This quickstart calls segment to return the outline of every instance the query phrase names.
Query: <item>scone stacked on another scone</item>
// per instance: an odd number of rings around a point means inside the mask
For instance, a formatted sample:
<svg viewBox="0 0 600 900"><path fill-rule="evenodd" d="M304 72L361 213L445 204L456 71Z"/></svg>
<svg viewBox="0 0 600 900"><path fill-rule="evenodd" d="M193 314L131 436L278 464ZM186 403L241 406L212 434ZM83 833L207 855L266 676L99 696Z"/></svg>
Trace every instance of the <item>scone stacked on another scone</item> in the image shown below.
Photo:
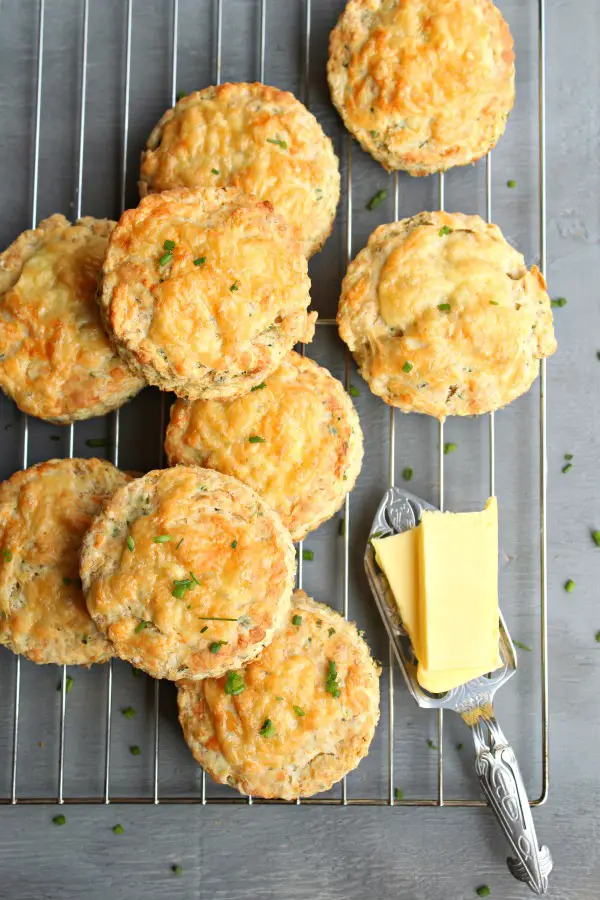
<svg viewBox="0 0 600 900"><path fill-rule="evenodd" d="M402 169L417 177L477 161L494 146L503 132L514 101L514 44L507 24L492 0L350 0L331 34L328 77L332 98L345 124L364 148L388 170Z"/></svg>
<svg viewBox="0 0 600 900"><path fill-rule="evenodd" d="M206 678L246 664L268 644L288 613L295 572L294 547L280 520L252 490L235 479L206 469L181 466L148 473L115 493L94 520L81 548L81 577L89 611L100 631L111 641L117 655L158 679Z"/></svg>
<svg viewBox="0 0 600 900"><path fill-rule="evenodd" d="M24 232L0 256L0 386L25 413L61 424L104 414L120 406L140 391L144 385L143 379L131 372L112 347L103 329L96 299L97 282L114 222L86 217L73 224L58 213L39 223L36 229Z"/></svg>
<svg viewBox="0 0 600 900"><path fill-rule="evenodd" d="M175 107L166 112L151 133L141 160L140 196L181 187L235 187L262 200L271 202L275 210L295 228L304 254L309 256L318 251L330 234L340 193L339 167L331 142L314 116L290 93L259 83L227 83L192 93L179 100Z"/></svg>
<svg viewBox="0 0 600 900"><path fill-rule="evenodd" d="M368 751L379 717L379 670L357 628L328 607L311 599L302 591L295 592L286 623L260 657L241 672L232 668L222 678L180 682L178 693L179 715L185 738L195 758L216 781L231 785L242 793L265 798L279 798L290 800L324 791L357 766Z"/></svg>
<svg viewBox="0 0 600 900"><path fill-rule="evenodd" d="M104 265L99 301L105 326L118 352L131 369L153 384L184 397L211 399L242 396L271 373L296 342L312 340L316 314L308 314L310 280L307 273L307 262L290 226L265 203L234 189L181 189L147 196L136 209L125 212L112 233Z"/></svg>
<svg viewBox="0 0 600 900"><path fill-rule="evenodd" d="M411 218L378 227L350 265L343 282L337 318L341 336L353 354L372 391L401 410L425 413L442 420L449 415L473 415L499 409L527 391L536 377L540 360L556 350L550 301L544 279L535 265L528 271L523 256L506 242L499 229L476 216L438 212L423 213Z"/></svg>
<svg viewBox="0 0 600 900"><path fill-rule="evenodd" d="M199 465L235 476L258 492L268 505L279 513L293 540L299 541L335 513L355 484L362 462L363 442L359 419L353 404L341 383L316 363L292 351L273 374L244 397L231 401L177 401L172 408L165 444L169 464Z"/></svg>
<svg viewBox="0 0 600 900"><path fill-rule="evenodd" d="M79 553L84 534L104 501L117 489L127 484L131 478L105 461L94 459L67 459L48 461L17 473L0 485L0 643L38 663L86 665L105 661L113 655L112 646L97 629L86 608L79 577Z"/></svg>

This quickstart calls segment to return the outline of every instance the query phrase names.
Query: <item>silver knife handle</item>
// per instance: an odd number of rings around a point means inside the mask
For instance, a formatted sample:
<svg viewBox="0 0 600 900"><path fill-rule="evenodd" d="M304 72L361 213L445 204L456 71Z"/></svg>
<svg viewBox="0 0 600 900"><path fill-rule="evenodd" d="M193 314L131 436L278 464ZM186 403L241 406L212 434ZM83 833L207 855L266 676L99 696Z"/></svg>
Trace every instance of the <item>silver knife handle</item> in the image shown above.
<svg viewBox="0 0 600 900"><path fill-rule="evenodd" d="M476 770L483 790L513 850L515 857L508 857L507 862L509 869L514 877L526 883L533 892L539 895L545 894L548 888L548 876L552 869L553 863L548 846L539 846L524 782L514 753L489 707L483 715L463 717L472 730L476 751ZM489 740L485 737L484 726L489 733Z"/></svg>

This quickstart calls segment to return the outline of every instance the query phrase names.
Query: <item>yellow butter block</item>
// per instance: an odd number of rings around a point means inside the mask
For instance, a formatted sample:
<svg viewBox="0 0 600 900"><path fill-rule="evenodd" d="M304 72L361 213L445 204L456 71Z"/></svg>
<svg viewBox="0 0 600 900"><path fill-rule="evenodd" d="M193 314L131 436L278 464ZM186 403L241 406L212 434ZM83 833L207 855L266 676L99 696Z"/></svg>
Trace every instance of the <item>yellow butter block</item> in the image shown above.
<svg viewBox="0 0 600 900"><path fill-rule="evenodd" d="M418 529L413 529L385 538L372 540L378 564L385 574L391 589L404 626L409 634L417 659L420 659L421 649L419 622L419 592Z"/></svg>
<svg viewBox="0 0 600 900"><path fill-rule="evenodd" d="M479 675L499 667L498 544L497 498L491 498L482 512L452 514L424 511L417 531L419 544L419 626L422 650L419 660L425 670L432 672L466 669L479 669Z"/></svg>

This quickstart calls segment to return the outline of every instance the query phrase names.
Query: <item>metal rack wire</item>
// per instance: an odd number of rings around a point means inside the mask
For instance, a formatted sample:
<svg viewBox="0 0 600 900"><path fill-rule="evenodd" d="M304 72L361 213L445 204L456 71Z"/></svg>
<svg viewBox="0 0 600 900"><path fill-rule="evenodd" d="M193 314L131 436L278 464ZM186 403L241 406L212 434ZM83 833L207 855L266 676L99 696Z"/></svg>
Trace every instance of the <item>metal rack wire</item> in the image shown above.
<svg viewBox="0 0 600 900"><path fill-rule="evenodd" d="M22 685L20 656L16 656L13 702L12 753L10 796L0 798L0 804L74 803L95 804L123 803L220 804L284 803L238 797L233 791L231 796L208 797L204 771L199 793L183 796L163 796L159 791L160 725L160 683L154 682L153 704L153 780L151 796L112 796L111 791L111 756L113 705L113 663L106 665L105 745L103 790L100 796L70 797L64 794L65 754L65 730L67 715L67 666L61 668L58 767L55 796L18 797L19 729ZM540 437L540 570L541 718L542 791L532 806L545 804L549 788L548 658L547 645L547 558L546 525L547 472L546 433L546 363L541 361L539 385ZM314 797L301 802L310 805L447 806L473 807L487 805L483 799L444 798L444 732L443 711L438 711L437 795L418 799L394 799L394 654L390 643L387 672L388 704L388 788L387 797L350 797L345 777L338 797ZM538 0L539 142L539 230L540 268L543 275L546 268L546 138L545 131L546 19L545 0ZM38 0L36 77L32 178L31 228L37 225L46 0ZM75 217L82 215L82 198L88 66L89 0L82 0L79 111L75 196ZM129 132L133 14L134 0L126 0L125 75L123 89L123 135L120 178L120 207L125 208ZM346 136L346 261L353 256L353 194L352 171L353 138ZM342 611L347 619L349 611L350 510L352 498L346 497L344 508ZM312 0L303 0L303 101L309 106L310 49ZM218 85L222 81L223 9L225 0L212 0L214 15L214 80ZM170 57L171 101L176 103L178 54L179 0L172 0ZM267 6L276 0L257 0L259 47L258 80L265 80ZM443 510L445 500L444 423L438 429L437 463L439 488L438 505ZM395 484L396 420L395 409L389 408L388 483ZM493 412L489 417L489 494L495 494L495 425ZM492 162L490 153L485 161L486 219L492 221ZM112 460L118 467L120 448L120 411L112 414L113 449ZM27 416L22 416L22 467L29 466L29 426ZM395 220L400 217L400 184L397 172L392 177ZM165 395L161 401L161 428L157 465L163 464L162 440L166 415ZM445 180L441 173L438 182L438 207L444 210ZM298 588L303 586L303 555L300 543L298 557ZM68 457L74 454L74 425L68 427ZM350 388L350 355L345 351L345 387ZM335 319L319 319L319 327L334 327Z"/></svg>

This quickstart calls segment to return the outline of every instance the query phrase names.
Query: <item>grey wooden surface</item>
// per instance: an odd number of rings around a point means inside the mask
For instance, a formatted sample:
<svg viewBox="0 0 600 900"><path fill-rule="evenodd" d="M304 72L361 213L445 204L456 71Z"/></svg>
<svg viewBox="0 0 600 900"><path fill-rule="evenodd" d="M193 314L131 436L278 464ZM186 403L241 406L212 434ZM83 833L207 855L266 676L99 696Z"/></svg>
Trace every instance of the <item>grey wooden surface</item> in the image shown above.
<svg viewBox="0 0 600 900"><path fill-rule="evenodd" d="M505 870L506 848L487 809L68 806L66 827L53 826L56 806L0 806L0 896L9 900L132 898L278 898L402 898L406 900L457 900L472 897L477 884L489 883L493 896L510 900L527 895ZM590 528L600 528L600 490L598 485L600 350L598 175L598 42L600 11L595 0L548 0L548 273L551 295L568 297L568 305L555 313L560 352L549 364L549 542L551 765L550 800L534 814L540 836L552 849L555 865L550 896L564 900L595 900L600 894L597 700L600 678L599 550L591 543ZM519 755L531 796L540 794L539 579L538 544L538 386L497 417L498 488L501 517L501 602L514 637L534 648L521 654L519 672L497 702L501 720ZM516 36L518 95L506 134L493 155L493 218L532 263L539 253L537 191L537 1L503 0L500 4ZM33 107L35 90L37 4L31 0L2 0L0 23L0 241L4 245L30 223ZM83 191L83 213L117 217L122 143L125 3L120 0L91 0ZM78 0L47 0L38 217L73 211L76 181L82 3ZM170 102L170 1L134 0L128 202L135 203L136 162L147 132ZM364 628L375 655L386 661L387 645L369 599L360 559L369 522L387 479L388 412L353 374L362 394L356 401L367 438L365 465L352 499L351 614ZM24 664L18 796L56 796L58 717L57 670ZM112 795L149 796L152 788L152 683L116 665ZM76 673L67 711L65 789L67 796L99 795L103 787L105 675L101 668ZM409 796L435 796L436 759L425 743L435 736L435 721L412 705L396 676L395 782ZM449 509L473 509L487 497L487 421L449 422L446 431L459 450L446 461L446 498ZM303 95L302 0L267 0L266 81ZM178 91L212 84L214 68L214 13L212 0L180 0ZM376 225L393 217L392 178L355 147L353 154L353 253ZM324 78L327 36L343 3L338 0L313 0L309 104L335 142L346 175L346 139L328 99ZM258 0L225 0L223 79L258 78ZM159 463L160 396L146 390L123 411L121 465L143 470ZM170 685L161 686L160 788L163 795L198 795L199 777L178 733ZM436 502L436 425L423 418L397 416L397 470L412 465L416 492ZM316 559L305 567L305 587L318 598L341 606L342 547L336 519L306 541ZM311 265L314 303L322 315L333 316L345 261L346 210L343 198L333 236ZM387 673L382 678L383 719L369 757L348 780L349 796L387 796ZM467 735L458 722L447 721L447 796L478 797ZM0 652L0 797L9 794L14 660ZM484 168L480 165L447 177L447 205L454 210L484 213ZM4 478L21 465L20 417L8 400L0 404L0 475ZM436 207L436 181L400 177L400 215ZM30 463L67 452L66 431L32 420ZM331 329L322 328L309 352L343 378L344 352ZM85 438L112 434L110 418L76 426L75 453L92 455ZM371 214L364 211L366 199L383 186L390 190L388 201ZM131 703L139 711L133 724L123 719L118 709ZM574 453L574 468L567 476L560 473L564 453ZM567 577L578 583L570 596L562 588ZM225 789L209 786L209 796L231 796ZM121 821L127 833L115 837L110 828ZM132 742L142 746L141 758L128 754ZM172 864L182 864L182 876L172 875Z"/></svg>

